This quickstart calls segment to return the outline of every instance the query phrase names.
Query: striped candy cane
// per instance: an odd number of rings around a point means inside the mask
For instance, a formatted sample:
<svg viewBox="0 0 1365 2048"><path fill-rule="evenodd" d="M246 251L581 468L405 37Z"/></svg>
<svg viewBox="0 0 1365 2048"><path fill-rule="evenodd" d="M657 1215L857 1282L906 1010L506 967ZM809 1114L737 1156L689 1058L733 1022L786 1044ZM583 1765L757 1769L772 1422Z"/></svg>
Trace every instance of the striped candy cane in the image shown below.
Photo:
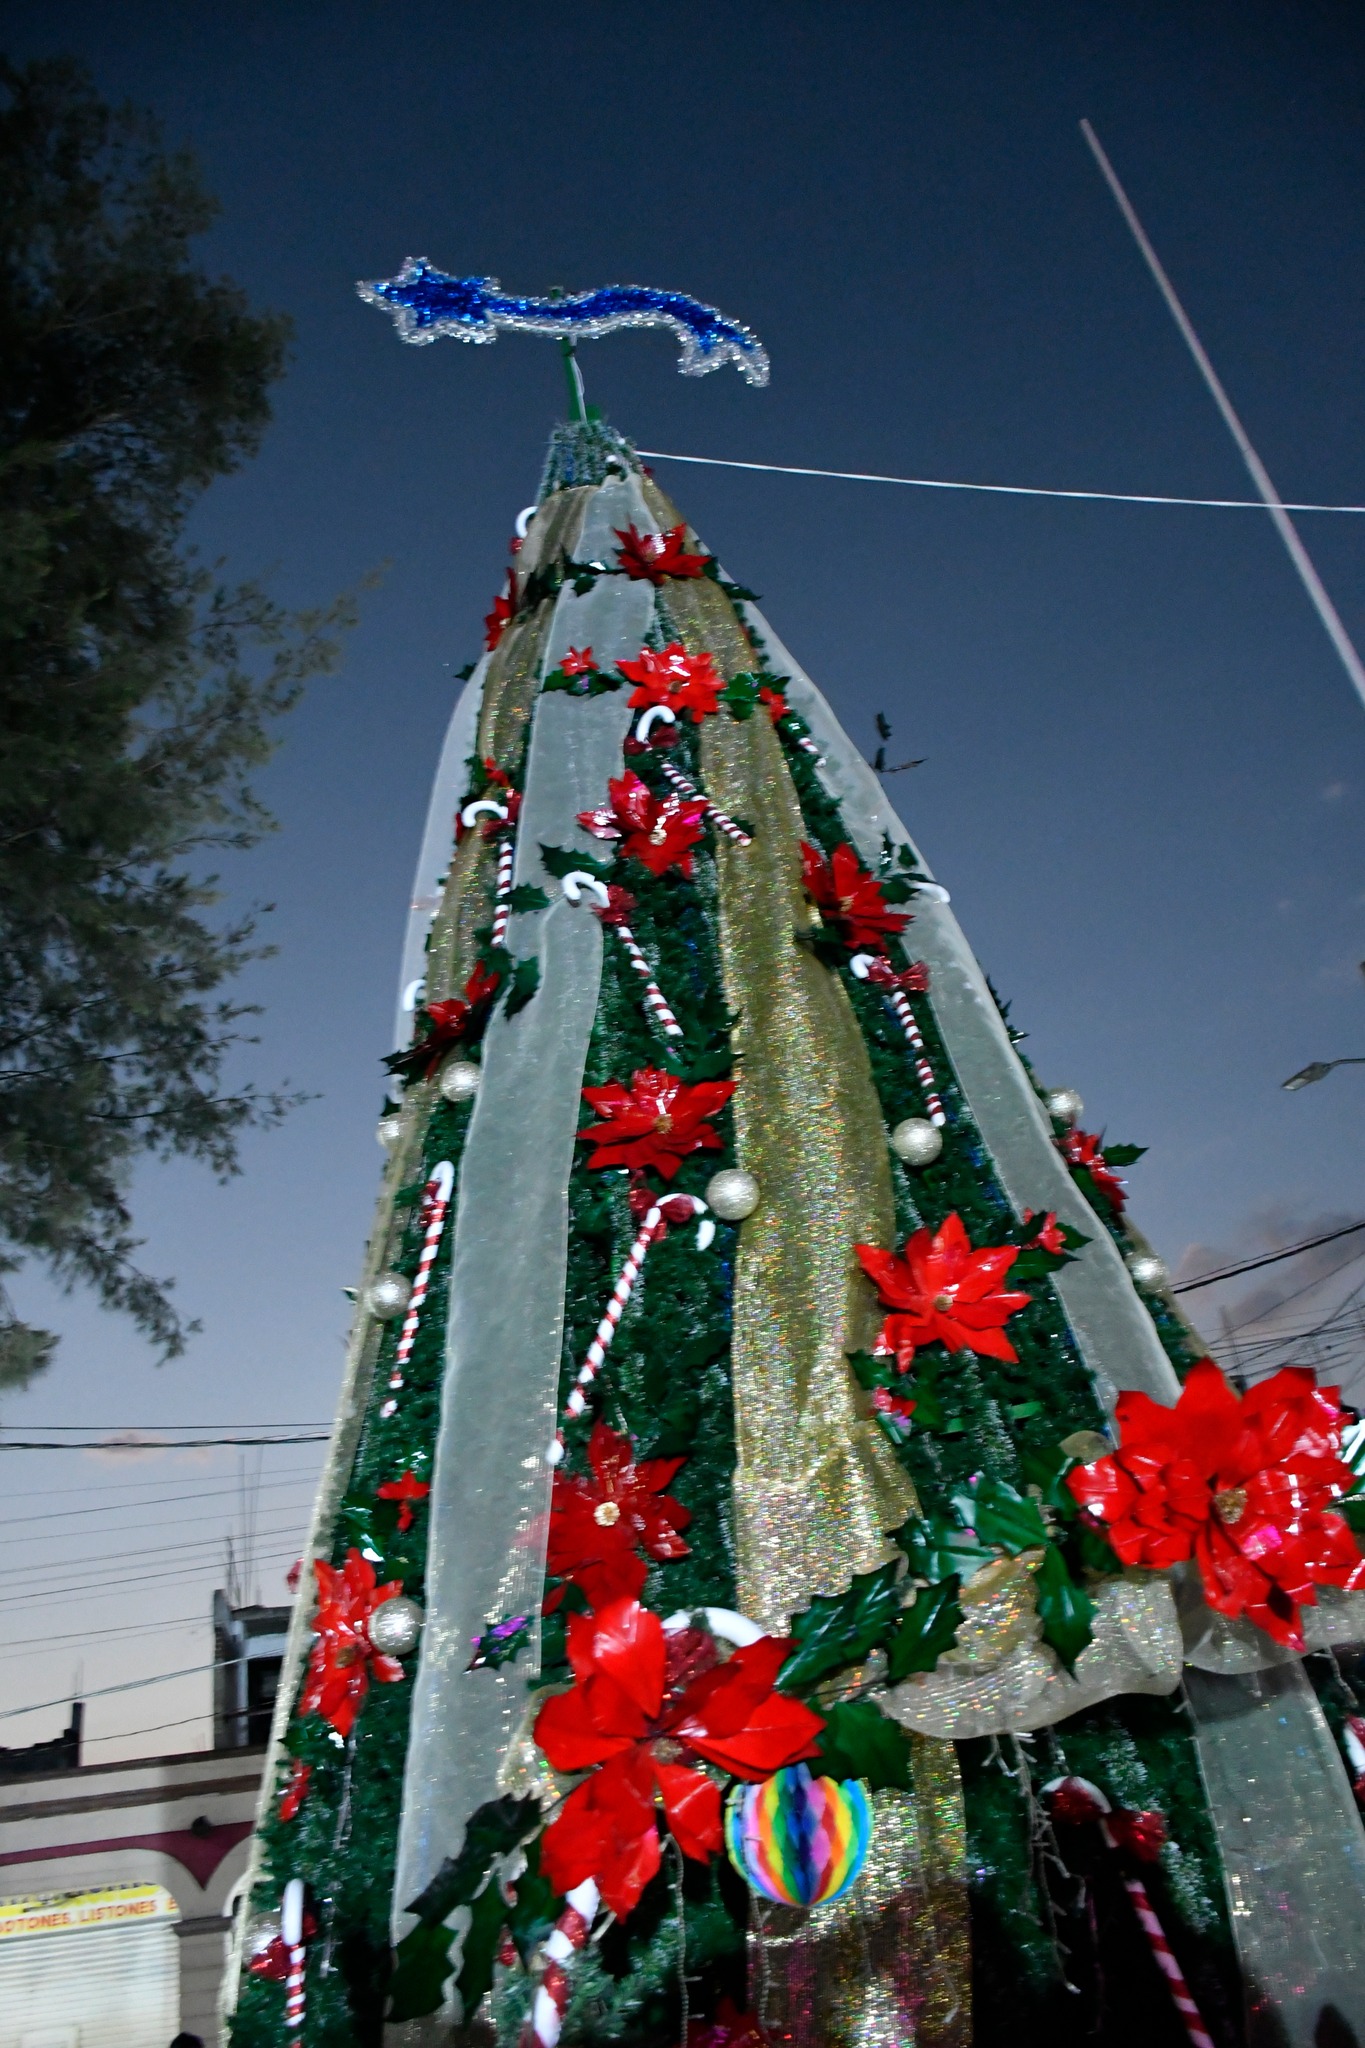
<svg viewBox="0 0 1365 2048"><path fill-rule="evenodd" d="M295 1878L288 1881L284 1889L281 1912L281 1935L287 1951L288 1963L285 1991L285 2025L292 2031L302 2029L305 2007L305 1949L302 1930L304 1899L303 1880Z"/></svg>
<svg viewBox="0 0 1365 2048"><path fill-rule="evenodd" d="M746 846L752 844L752 837L732 819L709 800L699 788L669 762L661 761L659 765L664 776L682 796L704 803L707 819L736 844Z"/></svg>
<svg viewBox="0 0 1365 2048"><path fill-rule="evenodd" d="M860 980L874 979L901 1027L911 1049L913 1065L924 1096L930 1122L938 1128L946 1127L947 1119L937 1088L935 1077L927 1056L923 1039L904 991L898 987L877 981L874 975L874 965L884 957L858 952L849 962L850 970ZM890 963L882 960L888 975L893 974Z"/></svg>
<svg viewBox="0 0 1365 2048"><path fill-rule="evenodd" d="M447 1216L454 1178L453 1164L442 1160L434 1169L424 1192L428 1218L419 1264L389 1379L390 1389L400 1388L405 1382L405 1368L410 1357ZM397 1404L390 1400L381 1411L385 1415L393 1413Z"/></svg>
<svg viewBox="0 0 1365 2048"><path fill-rule="evenodd" d="M684 1036L682 1029L653 977L652 970L632 931L623 918L609 912L610 899L608 889L598 878L579 870L562 877L561 888L571 903L580 901L584 890L594 899L603 923L616 932L632 966L644 981L644 1000L656 1016L665 1035L680 1039Z"/></svg>
<svg viewBox="0 0 1365 2048"><path fill-rule="evenodd" d="M565 1417L577 1419L587 1406L587 1393L600 1369L653 1242L659 1237L665 1224L665 1205L688 1203L694 1215L703 1216L707 1206L698 1196L674 1195L652 1203L641 1222L638 1233L625 1260L604 1313L565 1404ZM565 1424L561 1422L545 1458L551 1466L557 1466L565 1456ZM708 1215L698 1230L697 1249L705 1249L714 1238L714 1224Z"/></svg>
<svg viewBox="0 0 1365 2048"><path fill-rule="evenodd" d="M570 1995L570 1965L587 1943L600 1901L597 1883L590 1878L567 1893L564 1908L541 1949L542 1976L521 2039L520 2048L556 2048Z"/></svg>
<svg viewBox="0 0 1365 2048"><path fill-rule="evenodd" d="M1141 1877L1123 1872L1122 1879L1157 1965L1166 1980L1173 2001L1182 2018L1192 2048L1215 2048L1164 1932ZM1076 1822L1097 1821L1106 1847L1112 1851L1120 1847L1110 1802L1098 1787L1083 1778L1071 1776L1053 1780L1043 1787L1043 1796L1053 1797L1060 1817Z"/></svg>
<svg viewBox="0 0 1365 2048"><path fill-rule="evenodd" d="M514 859L514 841L511 835L506 835L499 842L495 887L495 903L491 937L492 946L499 947L505 944L511 912L511 898Z"/></svg>

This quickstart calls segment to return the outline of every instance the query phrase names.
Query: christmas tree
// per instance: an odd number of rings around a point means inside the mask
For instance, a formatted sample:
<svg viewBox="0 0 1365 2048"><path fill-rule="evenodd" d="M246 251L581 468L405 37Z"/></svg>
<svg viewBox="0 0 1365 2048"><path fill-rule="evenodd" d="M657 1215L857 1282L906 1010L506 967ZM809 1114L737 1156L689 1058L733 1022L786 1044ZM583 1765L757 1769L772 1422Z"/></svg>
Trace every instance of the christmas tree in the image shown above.
<svg viewBox="0 0 1365 2048"><path fill-rule="evenodd" d="M1354 1430L1332 1391L1294 1370L1240 1392L1207 1360L1127 1214L1122 1171L1139 1153L1083 1131L1079 1099L1036 1081L931 872L823 698L618 434L577 402L550 455L445 752L462 767L408 1045L392 1057L381 1134L391 1148L279 1706L244 1936L230 1993L234 2048L415 2042L928 2048L1023 2040L1152 2044L1347 2041L1365 2013L1365 1841L1352 1793L1353 1665L1304 1653L1365 1637ZM630 291L535 302L415 265L369 292L412 338L490 339L497 324L568 334L663 320L683 336L685 368L767 369L754 337L678 295Z"/></svg>

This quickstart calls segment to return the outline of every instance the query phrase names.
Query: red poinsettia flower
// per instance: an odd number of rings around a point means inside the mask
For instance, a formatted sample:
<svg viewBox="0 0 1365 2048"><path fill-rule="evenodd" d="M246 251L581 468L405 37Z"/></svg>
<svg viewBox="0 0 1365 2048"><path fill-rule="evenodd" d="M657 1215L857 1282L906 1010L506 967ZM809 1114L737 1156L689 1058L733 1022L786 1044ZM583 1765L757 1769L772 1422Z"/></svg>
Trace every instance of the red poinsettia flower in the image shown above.
<svg viewBox="0 0 1365 2048"><path fill-rule="evenodd" d="M612 529L620 545L616 552L620 566L630 580L646 580L659 588L667 577L688 579L703 575L709 557L704 554L689 554L684 551L685 526L681 523L661 534L640 534L632 522L626 530Z"/></svg>
<svg viewBox="0 0 1365 2048"><path fill-rule="evenodd" d="M514 588L513 579L509 571L507 592L494 597L492 608L484 618L486 650L491 652L496 649L514 613Z"/></svg>
<svg viewBox="0 0 1365 2048"><path fill-rule="evenodd" d="M686 2048L770 2048L770 2038L752 2011L741 2012L729 1995L720 1998L713 2021L689 2020Z"/></svg>
<svg viewBox="0 0 1365 2048"><path fill-rule="evenodd" d="M778 688L764 684L759 687L759 700L767 707L774 725L787 715L789 709L784 692Z"/></svg>
<svg viewBox="0 0 1365 2048"><path fill-rule="evenodd" d="M565 676L574 677L595 672L597 667L594 657L592 646L581 649L568 648L559 663L560 670Z"/></svg>
<svg viewBox="0 0 1365 2048"><path fill-rule="evenodd" d="M1098 1190L1107 1198L1116 1215L1122 1211L1126 1200L1127 1187L1119 1175L1106 1165L1099 1136L1072 1128L1056 1141L1069 1166L1086 1169Z"/></svg>
<svg viewBox="0 0 1365 2048"><path fill-rule="evenodd" d="M653 1167L668 1181L674 1177L683 1158L698 1149L719 1150L722 1140L707 1119L719 1111L735 1091L734 1081L715 1081L687 1084L666 1071L647 1068L634 1072L629 1090L618 1082L582 1090L584 1097L605 1121L582 1128L577 1135L594 1146L592 1167L625 1166L638 1171Z"/></svg>
<svg viewBox="0 0 1365 2048"><path fill-rule="evenodd" d="M1067 1475L1070 1491L1098 1522L1123 1564L1165 1569L1193 1556L1198 1562L1207 1601L1222 1614L1245 1615L1283 1645L1303 1650L1299 1606L1315 1603L1314 1585L1365 1586L1365 1560L1345 1519L1331 1508L1354 1484L1354 1474L1339 1456L1343 1418L1336 1387L1318 1388L1310 1370L1283 1368L1239 1398L1211 1358L1193 1367L1175 1406L1167 1409L1139 1392L1122 1393L1115 1410L1121 1449Z"/></svg>
<svg viewBox="0 0 1365 2048"><path fill-rule="evenodd" d="M431 1490L429 1484L417 1479L410 1467L396 1480L383 1483L378 1487L376 1497L382 1501L396 1501L400 1503L396 1526L398 1533L406 1532L412 1525L414 1520L413 1502L426 1498Z"/></svg>
<svg viewBox="0 0 1365 2048"><path fill-rule="evenodd" d="M973 1251L960 1217L953 1211L936 1234L921 1228L906 1241L903 1257L870 1245L854 1247L865 1272L877 1287L882 1304L895 1312L884 1321L878 1348L894 1352L901 1370L907 1370L917 1352L938 1341L951 1352L968 1350L1008 1362L1017 1362L1017 1355L1003 1332L1003 1325L1031 1300L1027 1293L1001 1291L1000 1284L1018 1255L1018 1247L1002 1246Z"/></svg>
<svg viewBox="0 0 1365 2048"><path fill-rule="evenodd" d="M1041 1223L1030 1236L1029 1244L1053 1254L1062 1254L1066 1248L1063 1226L1058 1225L1055 1211L1050 1211L1045 1214ZM1023 1219L1024 1225L1028 1226L1034 1220L1035 1212L1026 1208Z"/></svg>
<svg viewBox="0 0 1365 2048"><path fill-rule="evenodd" d="M350 1734L372 1677L382 1683L398 1682L403 1676L402 1663L371 1647L368 1624L377 1605L402 1592L401 1580L377 1586L373 1565L352 1546L340 1571L319 1558L314 1564L320 1603L313 1623L316 1637L299 1706L300 1714L319 1713L345 1738Z"/></svg>
<svg viewBox="0 0 1365 2048"><path fill-rule="evenodd" d="M693 868L692 849L703 837L702 824L706 808L704 800L671 796L659 801L632 771L609 781L609 806L578 814L578 822L596 837L620 842L621 856L637 858L657 877L675 865L684 876L690 877Z"/></svg>
<svg viewBox="0 0 1365 2048"><path fill-rule="evenodd" d="M541 1867L558 1893L594 1877L606 1905L622 1919L632 1910L661 1860L655 1801L661 1798L671 1833L685 1855L704 1862L722 1846L721 1789L695 1762L703 1761L754 1782L788 1764L813 1755L824 1720L804 1704L775 1690L775 1679L792 1646L789 1640L765 1636L721 1663L712 1637L690 1629L666 1635L659 1619L632 1599L620 1599L594 1615L569 1617L568 1652L576 1683L570 1691L547 1700L536 1720L534 1734L553 1769L565 1772L591 1771L541 1838Z"/></svg>
<svg viewBox="0 0 1365 2048"><path fill-rule="evenodd" d="M288 1822L295 1818L303 1805L312 1773L312 1767L298 1758L293 1760L290 1777L279 1803L278 1816L281 1822Z"/></svg>
<svg viewBox="0 0 1365 2048"><path fill-rule="evenodd" d="M695 724L718 710L720 696L725 687L725 679L716 672L712 655L707 650L690 656L681 643L673 642L661 652L643 647L635 660L618 662L620 673L637 686L628 700L630 707L643 709L660 704L676 714L689 712Z"/></svg>
<svg viewBox="0 0 1365 2048"><path fill-rule="evenodd" d="M500 984L501 977L496 970L489 972L478 962L466 983L462 997L428 1003L425 1008L430 1027L423 1039L405 1052L388 1056L385 1064L391 1074L424 1079L429 1077L452 1047L467 1037L489 1008Z"/></svg>
<svg viewBox="0 0 1365 2048"><path fill-rule="evenodd" d="M825 924L848 946L882 948L888 938L899 935L910 921L908 914L895 912L886 905L881 886L862 866L852 845L847 842L836 847L828 862L816 848L802 842L803 885Z"/></svg>
<svg viewBox="0 0 1365 2048"><path fill-rule="evenodd" d="M637 1596L645 1583L646 1567L641 1550L660 1562L682 1557L690 1550L679 1532L690 1523L690 1512L665 1491L684 1459L650 1459L636 1465L631 1440L597 1421L587 1447L592 1477L555 1473L547 1556L548 1572L580 1587L595 1610L619 1598Z"/></svg>

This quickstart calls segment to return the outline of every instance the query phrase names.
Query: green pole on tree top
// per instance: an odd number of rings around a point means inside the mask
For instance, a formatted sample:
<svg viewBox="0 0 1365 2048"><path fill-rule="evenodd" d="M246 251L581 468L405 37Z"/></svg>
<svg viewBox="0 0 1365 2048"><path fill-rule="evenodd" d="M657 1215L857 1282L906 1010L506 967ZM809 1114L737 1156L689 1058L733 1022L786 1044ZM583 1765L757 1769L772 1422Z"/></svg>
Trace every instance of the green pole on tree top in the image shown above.
<svg viewBox="0 0 1365 2048"><path fill-rule="evenodd" d="M588 418L583 377L576 356L576 343L566 336L561 338L560 344L569 396L570 417L573 422L586 424Z"/></svg>

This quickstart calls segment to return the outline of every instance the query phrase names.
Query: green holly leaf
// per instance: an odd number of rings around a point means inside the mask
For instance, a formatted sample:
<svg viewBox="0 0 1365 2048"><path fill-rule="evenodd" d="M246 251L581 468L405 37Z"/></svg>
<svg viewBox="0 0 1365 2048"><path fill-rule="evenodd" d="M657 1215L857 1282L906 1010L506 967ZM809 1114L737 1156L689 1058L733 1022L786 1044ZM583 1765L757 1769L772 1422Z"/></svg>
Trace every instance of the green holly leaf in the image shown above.
<svg viewBox="0 0 1365 2048"><path fill-rule="evenodd" d="M505 1795L478 1807L468 1822L464 1843L457 1858L447 1858L425 1888L407 1907L426 1927L439 1927L459 1905L472 1903L496 1857L514 1850L540 1821L540 1803L532 1796L518 1799Z"/></svg>
<svg viewBox="0 0 1365 2048"><path fill-rule="evenodd" d="M454 1936L452 1930L442 1925L433 1926L419 1925L400 1941L396 1949L397 1965L389 1986L390 2002L388 2019L398 2021L419 2018L436 2012L442 2004L445 1982L450 1970L449 1952Z"/></svg>
<svg viewBox="0 0 1365 2048"><path fill-rule="evenodd" d="M913 1517L892 1534L892 1538L906 1555L912 1576L931 1585L954 1576L965 1579L981 1567L995 1560L997 1552L978 1543L972 1531L961 1529L944 1517L921 1518Z"/></svg>
<svg viewBox="0 0 1365 2048"><path fill-rule="evenodd" d="M759 696L760 682L752 672L739 672L730 681L721 694L720 701L725 704L732 717L741 722L751 717L760 700Z"/></svg>
<svg viewBox="0 0 1365 2048"><path fill-rule="evenodd" d="M540 981L540 967L538 958L534 955L517 961L510 982L507 995L505 1012L508 1018L515 1015L531 1001L537 991Z"/></svg>
<svg viewBox="0 0 1365 2048"><path fill-rule="evenodd" d="M543 890L534 884L519 884L511 892L508 900L510 908L514 913L527 913L547 908L549 904L549 898Z"/></svg>
<svg viewBox="0 0 1365 2048"><path fill-rule="evenodd" d="M502 1621L485 1631L476 1639L469 1669L486 1667L496 1669L514 1661L527 1646L532 1635L532 1622L529 1616L520 1616Z"/></svg>
<svg viewBox="0 0 1365 2048"><path fill-rule="evenodd" d="M1355 1493L1336 1503L1336 1511L1342 1515L1353 1532L1358 1535L1365 1535L1365 1495Z"/></svg>
<svg viewBox="0 0 1365 2048"><path fill-rule="evenodd" d="M941 1655L953 1646L964 1617L958 1599L961 1579L954 1575L920 1589L913 1604L903 1610L900 1623L888 1646L888 1674L892 1683L898 1683L912 1674L934 1670Z"/></svg>
<svg viewBox="0 0 1365 2048"><path fill-rule="evenodd" d="M472 1918L463 1942L457 1986L461 1997L464 2021L468 2022L492 1984L494 1962L508 1910L496 1877L492 1876L472 1904Z"/></svg>
<svg viewBox="0 0 1365 2048"><path fill-rule="evenodd" d="M1012 1554L1041 1546L1048 1541L1048 1532L1037 1503L1023 1496L1006 1482L984 1477L972 1491L954 1496L952 1505L965 1524L975 1529L977 1540L989 1549L1000 1549Z"/></svg>
<svg viewBox="0 0 1365 2048"><path fill-rule="evenodd" d="M777 1684L788 1691L809 1686L821 1678L861 1661L886 1635L899 1613L898 1565L893 1561L875 1570L856 1575L841 1595L815 1597L807 1610L791 1619L790 1632L798 1644L778 1674Z"/></svg>
<svg viewBox="0 0 1365 2048"><path fill-rule="evenodd" d="M844 1702L825 1710L825 1726L820 1739L820 1755L811 1765L812 1772L840 1780L860 1779L874 1792L883 1789L912 1790L911 1747L904 1728L884 1714L872 1700Z"/></svg>
<svg viewBox="0 0 1365 2048"><path fill-rule="evenodd" d="M1021 1250L1009 1269L1009 1284L1029 1282L1045 1277L1059 1270L1072 1261L1066 1252L1054 1253L1041 1246L1027 1246Z"/></svg>
<svg viewBox="0 0 1365 2048"><path fill-rule="evenodd" d="M898 1383L900 1378L893 1355L874 1354L864 1351L846 1354L860 1386L869 1391L890 1387Z"/></svg>
<svg viewBox="0 0 1365 2048"><path fill-rule="evenodd" d="M574 871L586 873L606 882L615 873L614 864L611 860L599 860L581 851L542 844L539 849L542 865L550 876L560 878Z"/></svg>
<svg viewBox="0 0 1365 2048"><path fill-rule="evenodd" d="M1057 1546L1049 1543L1034 1581L1038 1612L1043 1625L1043 1637L1055 1650L1068 1671L1074 1671L1075 1660L1092 1639L1092 1622L1096 1606L1083 1589L1075 1583Z"/></svg>
<svg viewBox="0 0 1365 2048"><path fill-rule="evenodd" d="M910 882L903 877L894 875L889 878L881 881L880 886L884 900L890 903L901 903L911 900L915 892Z"/></svg>
<svg viewBox="0 0 1365 2048"><path fill-rule="evenodd" d="M1117 1168L1132 1165L1146 1153L1147 1147L1130 1144L1106 1144L1102 1149L1103 1160L1106 1165Z"/></svg>

